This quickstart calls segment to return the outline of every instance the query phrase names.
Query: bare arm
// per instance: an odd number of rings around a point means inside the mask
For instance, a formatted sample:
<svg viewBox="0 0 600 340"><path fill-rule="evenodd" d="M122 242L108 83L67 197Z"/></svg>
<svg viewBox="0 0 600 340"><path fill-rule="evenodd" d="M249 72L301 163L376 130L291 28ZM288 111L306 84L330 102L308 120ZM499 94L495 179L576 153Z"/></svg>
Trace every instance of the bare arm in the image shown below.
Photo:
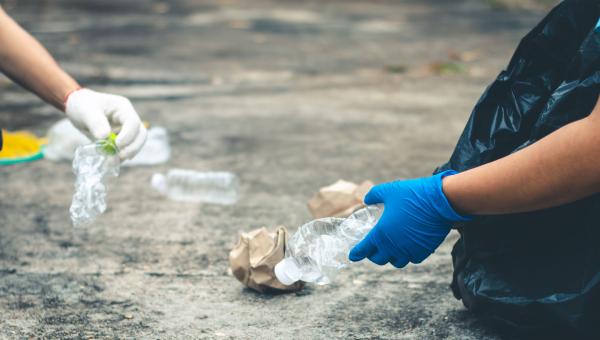
<svg viewBox="0 0 600 340"><path fill-rule="evenodd" d="M453 176L445 177L443 181L443 190L454 208L461 213L475 215L523 212L547 208L571 202L600 191L600 98L592 113L587 117L567 125L526 148L503 158Z"/></svg>
<svg viewBox="0 0 600 340"><path fill-rule="evenodd" d="M0 8L0 70L13 80L34 93L44 100L64 112L64 99L71 92L79 88L78 83L60 68L58 64L41 44L25 31Z"/></svg>

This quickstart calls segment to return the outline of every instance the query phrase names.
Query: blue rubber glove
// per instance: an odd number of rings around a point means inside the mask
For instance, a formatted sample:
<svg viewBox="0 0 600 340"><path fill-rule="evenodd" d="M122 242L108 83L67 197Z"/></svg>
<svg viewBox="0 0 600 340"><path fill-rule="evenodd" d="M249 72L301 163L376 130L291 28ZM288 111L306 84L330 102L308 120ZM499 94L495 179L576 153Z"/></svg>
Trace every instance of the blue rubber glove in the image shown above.
<svg viewBox="0 0 600 340"><path fill-rule="evenodd" d="M403 268L408 262L415 263L420 263L430 255L443 241L449 232L453 222L470 220L470 218L458 214L451 206L442 190L442 179L447 176L457 174L452 169L430 177L407 180L402 180L381 184L373 187L365 197L364 201L367 205L384 203L384 211L382 216L374 228L350 252L349 257L350 261L359 261L366 258L379 265L384 265L389 262L397 268Z"/></svg>

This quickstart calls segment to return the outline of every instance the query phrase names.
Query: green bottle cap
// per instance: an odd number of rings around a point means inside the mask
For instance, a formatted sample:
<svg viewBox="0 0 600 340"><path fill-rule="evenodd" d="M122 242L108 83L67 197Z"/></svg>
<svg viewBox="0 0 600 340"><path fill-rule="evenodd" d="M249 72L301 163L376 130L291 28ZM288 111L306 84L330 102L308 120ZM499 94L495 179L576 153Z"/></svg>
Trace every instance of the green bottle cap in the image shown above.
<svg viewBox="0 0 600 340"><path fill-rule="evenodd" d="M105 154L110 155L114 155L118 153L118 149L116 145L116 137L117 135L113 132L111 132L109 136L106 138L102 140L97 141L97 145L99 150Z"/></svg>

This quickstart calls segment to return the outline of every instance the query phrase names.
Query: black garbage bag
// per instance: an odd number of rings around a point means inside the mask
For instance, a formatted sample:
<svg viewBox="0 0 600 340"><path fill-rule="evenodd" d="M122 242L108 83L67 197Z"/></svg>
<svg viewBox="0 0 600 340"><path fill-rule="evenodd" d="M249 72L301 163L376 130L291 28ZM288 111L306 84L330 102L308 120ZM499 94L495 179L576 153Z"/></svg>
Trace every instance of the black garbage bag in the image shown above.
<svg viewBox="0 0 600 340"><path fill-rule="evenodd" d="M528 213L480 217L456 227L461 235L452 252L454 271L451 287L456 297L463 300L466 307L519 333L535 332L553 327L565 327L582 335L600 338L600 195L595 195L564 206ZM462 171L499 159L531 144L567 124L590 115L600 92L600 28L594 30L600 14L600 1L568 0L559 4L529 33L522 39L508 66L486 90L476 105L468 122L448 163L435 171L439 172L450 168Z"/></svg>

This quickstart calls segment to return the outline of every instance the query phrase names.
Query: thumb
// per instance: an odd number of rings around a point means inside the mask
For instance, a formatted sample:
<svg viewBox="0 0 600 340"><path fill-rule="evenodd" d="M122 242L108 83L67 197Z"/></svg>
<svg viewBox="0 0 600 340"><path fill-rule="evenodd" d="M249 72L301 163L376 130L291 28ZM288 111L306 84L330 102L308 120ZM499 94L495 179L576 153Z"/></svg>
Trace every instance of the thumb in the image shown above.
<svg viewBox="0 0 600 340"><path fill-rule="evenodd" d="M87 128L91 134L96 140L103 139L107 138L111 132L111 128L108 119L101 111L97 111L93 110L95 111L88 112L87 116L84 122Z"/></svg>
<svg viewBox="0 0 600 340"><path fill-rule="evenodd" d="M349 254L349 259L354 262L360 261L369 256L376 251L376 247L371 241L369 235L368 235L355 246L352 249Z"/></svg>
<svg viewBox="0 0 600 340"><path fill-rule="evenodd" d="M369 192L365 195L364 202L365 204L370 205L375 204L384 203L384 189L386 185L387 184L380 184L371 188Z"/></svg>

